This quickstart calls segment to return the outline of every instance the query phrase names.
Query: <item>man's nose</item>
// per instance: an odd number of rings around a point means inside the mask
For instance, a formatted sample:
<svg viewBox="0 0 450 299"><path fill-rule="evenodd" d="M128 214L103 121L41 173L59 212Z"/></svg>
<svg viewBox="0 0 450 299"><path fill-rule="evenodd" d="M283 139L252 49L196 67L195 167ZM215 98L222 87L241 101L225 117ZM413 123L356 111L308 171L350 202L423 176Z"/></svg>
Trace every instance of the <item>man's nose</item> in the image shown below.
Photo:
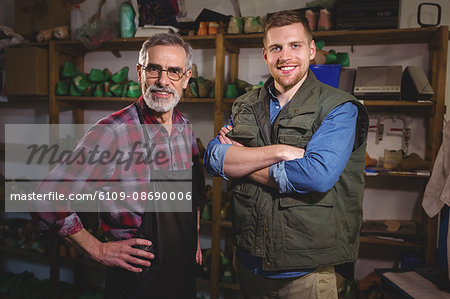
<svg viewBox="0 0 450 299"><path fill-rule="evenodd" d="M284 62L284 61L288 61L292 58L292 54L289 48L288 47L284 47L280 52L279 57L279 61Z"/></svg>
<svg viewBox="0 0 450 299"><path fill-rule="evenodd" d="M158 82L161 86L165 86L169 85L170 81L169 77L168 79L168 74L167 72L162 70L159 75L158 80Z"/></svg>

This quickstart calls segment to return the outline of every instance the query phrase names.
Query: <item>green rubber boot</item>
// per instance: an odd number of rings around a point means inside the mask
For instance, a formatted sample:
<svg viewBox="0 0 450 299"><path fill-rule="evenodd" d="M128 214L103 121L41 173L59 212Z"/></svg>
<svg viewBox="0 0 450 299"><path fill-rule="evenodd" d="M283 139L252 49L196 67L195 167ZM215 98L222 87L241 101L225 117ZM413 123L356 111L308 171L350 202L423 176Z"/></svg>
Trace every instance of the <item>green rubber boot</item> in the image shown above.
<svg viewBox="0 0 450 299"><path fill-rule="evenodd" d="M111 80L115 83L120 83L127 80L128 71L128 67L124 67L118 72L111 76Z"/></svg>

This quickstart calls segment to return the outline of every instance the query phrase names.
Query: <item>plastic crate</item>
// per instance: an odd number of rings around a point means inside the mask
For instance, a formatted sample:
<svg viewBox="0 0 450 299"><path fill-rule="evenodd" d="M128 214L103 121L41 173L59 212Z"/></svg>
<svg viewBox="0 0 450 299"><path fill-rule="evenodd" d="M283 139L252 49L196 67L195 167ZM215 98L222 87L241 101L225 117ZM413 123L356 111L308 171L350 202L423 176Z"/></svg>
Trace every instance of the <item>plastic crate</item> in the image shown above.
<svg viewBox="0 0 450 299"><path fill-rule="evenodd" d="M340 71L342 66L339 64L331 64L327 65L310 65L310 68L317 78L320 81L333 87L337 88L339 87L339 83Z"/></svg>

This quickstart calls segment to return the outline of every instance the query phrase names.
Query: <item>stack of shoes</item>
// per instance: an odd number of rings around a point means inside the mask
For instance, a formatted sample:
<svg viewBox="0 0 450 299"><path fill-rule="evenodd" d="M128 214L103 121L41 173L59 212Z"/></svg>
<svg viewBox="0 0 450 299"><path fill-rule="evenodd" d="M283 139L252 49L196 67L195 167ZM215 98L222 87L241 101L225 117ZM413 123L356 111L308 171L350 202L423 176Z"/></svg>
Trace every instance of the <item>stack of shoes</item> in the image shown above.
<svg viewBox="0 0 450 299"><path fill-rule="evenodd" d="M98 69L91 69L88 75L79 71L72 63L66 62L63 67L61 74L61 80L57 83L56 90L56 96L75 96L116 97L126 97L137 98L142 94L138 83L133 81L128 81L128 67L124 67L114 74L112 74L108 68L102 70Z"/></svg>
<svg viewBox="0 0 450 299"><path fill-rule="evenodd" d="M258 17L252 16L247 16L242 18L236 17L231 17L229 22L228 27L227 33L232 34L240 34L247 33L245 34L254 33L260 33L264 31L264 27L263 25L264 23L261 17L257 16Z"/></svg>

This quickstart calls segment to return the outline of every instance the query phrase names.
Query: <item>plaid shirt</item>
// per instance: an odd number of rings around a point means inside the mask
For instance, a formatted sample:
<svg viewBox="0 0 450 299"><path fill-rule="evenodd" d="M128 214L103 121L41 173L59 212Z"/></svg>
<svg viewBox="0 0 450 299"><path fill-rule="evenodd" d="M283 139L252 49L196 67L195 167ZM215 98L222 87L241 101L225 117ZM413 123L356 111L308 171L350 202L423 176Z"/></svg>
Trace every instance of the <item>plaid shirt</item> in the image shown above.
<svg viewBox="0 0 450 299"><path fill-rule="evenodd" d="M84 163L58 164L38 187L38 192L55 191L60 193L69 194L91 193L95 190L102 190L108 192L122 192L126 190L134 192L148 191L149 179L151 172L149 165L144 163L133 163L131 166L123 163ZM147 131L153 147L150 152L152 161L163 163L152 163L153 170L180 170L189 168L193 166L193 178L196 186L193 186L193 213L196 206L202 202L199 198L202 194L204 183L203 171L198 161L198 150L195 137L190 127L188 120L174 108L172 120L172 131L170 135L151 113L141 96L137 102L142 112L144 124L154 125L144 127ZM133 104L102 119L86 133L75 149L74 154L81 150L86 152L93 151L97 153L105 152L114 153L118 151L129 153L135 143L145 143L145 138L135 105ZM109 212L100 212L100 226L104 233L113 240L118 240L131 238L140 226L143 207L141 201L128 200L118 205L113 201L103 202L103 209ZM81 230L83 225L77 213L73 212L67 206L63 212L48 212L32 213L33 219L37 220L42 231L55 231L60 235L71 235ZM162 160L154 156L158 152L170 153ZM187 144L192 146L192 154L187 149ZM190 137L192 144L185 137Z"/></svg>

